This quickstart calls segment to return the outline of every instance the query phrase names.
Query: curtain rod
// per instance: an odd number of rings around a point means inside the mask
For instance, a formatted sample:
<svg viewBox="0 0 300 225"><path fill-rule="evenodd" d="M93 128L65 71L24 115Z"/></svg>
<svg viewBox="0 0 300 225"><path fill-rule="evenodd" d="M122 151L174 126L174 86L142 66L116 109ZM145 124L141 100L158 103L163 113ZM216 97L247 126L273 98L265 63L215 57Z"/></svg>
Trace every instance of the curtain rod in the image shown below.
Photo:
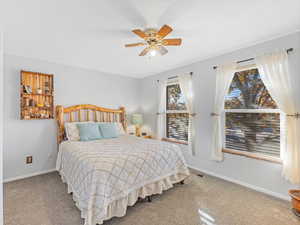
<svg viewBox="0 0 300 225"><path fill-rule="evenodd" d="M251 61L255 59L256 58L250 58L242 60L235 62L239 64L240 63ZM293 48L290 48L285 51L288 53L294 50L293 49ZM213 69L217 69L219 67L217 66L213 66Z"/></svg>
<svg viewBox="0 0 300 225"><path fill-rule="evenodd" d="M173 77L169 77L166 79L170 80L171 79L178 78L178 76L171 76ZM193 72L188 73L192 76L193 76ZM157 80L158 83L160 80Z"/></svg>

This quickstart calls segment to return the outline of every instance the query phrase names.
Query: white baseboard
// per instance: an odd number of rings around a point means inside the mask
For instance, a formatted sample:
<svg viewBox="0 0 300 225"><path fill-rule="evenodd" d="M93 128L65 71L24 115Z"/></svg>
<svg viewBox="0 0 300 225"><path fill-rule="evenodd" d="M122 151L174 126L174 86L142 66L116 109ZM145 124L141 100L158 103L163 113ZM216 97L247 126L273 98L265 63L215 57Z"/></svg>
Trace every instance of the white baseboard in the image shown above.
<svg viewBox="0 0 300 225"><path fill-rule="evenodd" d="M53 169L42 171L29 174L24 175L11 178L4 179L3 182L4 183L6 183L18 180L27 178L31 177L45 174L50 173L56 171L56 170L54 167Z"/></svg>
<svg viewBox="0 0 300 225"><path fill-rule="evenodd" d="M225 180L233 183L241 185L259 192L266 193L264 194L270 195L274 197L288 201L290 201L290 197L287 195L285 195L268 190L264 188L260 187L244 182L231 178L226 176L220 175L216 173L202 169L191 166L188 165L188 167L200 173L202 172L209 175Z"/></svg>

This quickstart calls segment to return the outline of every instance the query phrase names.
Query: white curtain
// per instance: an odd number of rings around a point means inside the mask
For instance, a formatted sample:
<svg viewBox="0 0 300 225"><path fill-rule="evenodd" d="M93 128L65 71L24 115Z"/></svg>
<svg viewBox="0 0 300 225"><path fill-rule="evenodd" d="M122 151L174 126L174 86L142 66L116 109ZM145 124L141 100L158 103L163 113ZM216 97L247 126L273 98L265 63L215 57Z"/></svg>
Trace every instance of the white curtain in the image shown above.
<svg viewBox="0 0 300 225"><path fill-rule="evenodd" d="M194 95L193 90L192 75L188 74L186 74L178 76L178 79L181 91L184 97L185 97L187 110L189 114L189 118L188 137L188 143L189 153L192 153L190 154L195 155L194 141L195 140L194 135L195 137L194 120L194 116L193 97Z"/></svg>
<svg viewBox="0 0 300 225"><path fill-rule="evenodd" d="M296 101L300 101L295 97L295 89L293 89L289 72L288 57L286 50L282 50L271 54L267 54L256 58L256 63L258 67L261 78L270 94L277 104L280 110L286 114L286 120L284 136L281 139L281 158L283 162L283 168L282 175L288 180L293 183L300 183L300 118L296 116L298 111Z"/></svg>
<svg viewBox="0 0 300 225"><path fill-rule="evenodd" d="M165 120L166 110L165 112L166 106L166 91L167 81L165 80L162 80L158 81L158 102L157 121L157 137L159 140L165 137Z"/></svg>
<svg viewBox="0 0 300 225"><path fill-rule="evenodd" d="M222 161L223 159L223 155L222 151L223 145L223 132L222 119L221 115L222 115L224 109L224 105L225 97L227 94L234 75L236 71L237 64L236 63L232 63L227 65L218 66L217 70L216 79L216 89L215 93L214 112L212 113L213 119L213 130L212 151L211 158L214 160L218 161Z"/></svg>

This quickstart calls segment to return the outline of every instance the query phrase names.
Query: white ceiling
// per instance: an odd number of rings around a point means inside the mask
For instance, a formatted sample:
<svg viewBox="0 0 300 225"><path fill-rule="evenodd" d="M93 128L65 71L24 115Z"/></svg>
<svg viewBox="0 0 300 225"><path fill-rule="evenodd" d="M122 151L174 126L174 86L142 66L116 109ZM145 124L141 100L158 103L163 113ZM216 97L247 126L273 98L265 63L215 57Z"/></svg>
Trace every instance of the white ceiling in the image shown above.
<svg viewBox="0 0 300 225"><path fill-rule="evenodd" d="M0 11L0 22L5 32L5 51L9 54L39 59L57 63L69 65L122 75L141 78L214 55L286 34L300 29L300 0L220 0L101 0L1 0ZM168 47L169 53L164 56L158 56L153 58L137 56L144 47L124 48L124 44L140 41L138 37L129 31L135 28L159 27L165 24L170 25L174 30L168 37L180 37L184 40L181 47Z"/></svg>

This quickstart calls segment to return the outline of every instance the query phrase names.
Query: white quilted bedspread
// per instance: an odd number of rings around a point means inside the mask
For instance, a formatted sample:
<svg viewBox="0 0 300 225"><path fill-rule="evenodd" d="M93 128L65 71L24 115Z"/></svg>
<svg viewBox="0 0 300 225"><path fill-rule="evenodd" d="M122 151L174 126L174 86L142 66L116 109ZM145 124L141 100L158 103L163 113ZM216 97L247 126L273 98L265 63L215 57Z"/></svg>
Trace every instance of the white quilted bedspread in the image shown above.
<svg viewBox="0 0 300 225"><path fill-rule="evenodd" d="M119 214L116 212L110 212L116 210L126 212L126 209L114 209L114 207L127 207L129 204L129 196L136 192L137 197L141 197L141 190L145 187L149 189L149 185L158 184L162 186L161 181L173 177L172 183L177 182L187 177L189 173L182 154L180 148L176 145L166 142L124 135L118 138L84 142L66 141L60 144L60 148L57 161L57 169L60 173L63 179L68 185L69 192L73 192L73 196L77 206L81 211L82 216L85 220L85 225L94 225ZM121 198L124 205L116 205ZM170 188L170 185L167 187L159 187L164 190ZM150 189L149 194L158 192ZM127 199L125 204L124 199Z"/></svg>

